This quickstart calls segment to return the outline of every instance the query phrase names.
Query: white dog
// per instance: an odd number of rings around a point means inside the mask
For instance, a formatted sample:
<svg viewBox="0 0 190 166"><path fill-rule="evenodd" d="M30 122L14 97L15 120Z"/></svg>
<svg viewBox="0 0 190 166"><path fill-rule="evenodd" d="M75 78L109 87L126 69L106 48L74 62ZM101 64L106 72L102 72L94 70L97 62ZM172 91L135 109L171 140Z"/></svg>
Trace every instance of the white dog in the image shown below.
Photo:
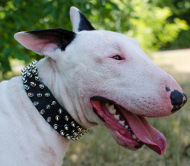
<svg viewBox="0 0 190 166"><path fill-rule="evenodd" d="M76 7L71 7L70 14L74 32L61 29L54 29L35 31L20 32L15 34L15 39L25 47L45 57L38 62L34 62L22 71L22 76L12 78L11 80L1 82L0 89L0 165L5 166L54 166L61 165L66 151L71 141L76 140L86 132L88 128L95 126L98 124L104 125L109 131L118 144L128 149L134 150L138 149L144 144L161 155L166 150L166 140L164 136L147 122L144 116L149 117L160 117L170 115L183 106L186 101L186 97L181 88L173 78L154 64L142 50L136 40L121 34L113 32L100 30L95 30L83 14Z"/></svg>

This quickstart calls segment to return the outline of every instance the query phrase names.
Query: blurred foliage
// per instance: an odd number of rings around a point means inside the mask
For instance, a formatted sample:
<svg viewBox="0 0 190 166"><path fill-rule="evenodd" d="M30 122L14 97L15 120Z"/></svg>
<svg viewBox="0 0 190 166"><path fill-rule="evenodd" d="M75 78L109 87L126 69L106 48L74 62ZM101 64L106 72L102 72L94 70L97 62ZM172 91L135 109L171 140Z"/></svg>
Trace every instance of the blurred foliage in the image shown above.
<svg viewBox="0 0 190 166"><path fill-rule="evenodd" d="M30 51L25 49L12 38L16 32L20 31L35 30L51 28L62 28L70 30L72 29L69 17L69 10L72 5L80 9L92 23L96 29L105 29L120 32L137 39L140 43L142 48L146 50L153 50L158 49L175 40L179 36L180 31L189 29L186 18L186 15L189 11L189 2L184 0L173 0L169 1L159 0L152 1L148 0L131 0L129 1L123 0L72 0L68 1L64 0L40 0L36 1L30 0L25 1L23 0L1 0L0 5L0 70L4 76L5 72L11 71L10 63L10 59L16 59L23 60L27 63L33 59L38 59L41 57ZM185 2L186 6L186 13L184 13L184 9L174 6L173 1L180 2L183 7ZM178 16L183 15L183 18Z"/></svg>
<svg viewBox="0 0 190 166"><path fill-rule="evenodd" d="M188 0L171 0L167 1L163 0L153 0L149 2L152 3L155 5L163 8L164 7L169 7L172 13L172 14L168 19L171 23L176 17L181 19L183 20L186 20L187 24L190 25L190 1ZM183 30L179 33L178 38L173 41L174 42L169 42L162 46L162 49L168 49L185 48L190 48L190 29L186 29L188 30Z"/></svg>

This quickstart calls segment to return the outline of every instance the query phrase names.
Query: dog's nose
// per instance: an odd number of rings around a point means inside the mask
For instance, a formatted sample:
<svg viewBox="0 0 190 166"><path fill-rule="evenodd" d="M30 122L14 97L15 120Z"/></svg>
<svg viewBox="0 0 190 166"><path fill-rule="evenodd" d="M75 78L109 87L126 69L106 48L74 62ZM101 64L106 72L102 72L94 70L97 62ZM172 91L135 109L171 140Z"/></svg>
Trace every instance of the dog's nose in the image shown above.
<svg viewBox="0 0 190 166"><path fill-rule="evenodd" d="M186 95L185 94L178 91L179 90L176 90L172 91L170 96L172 105L173 105L172 113L176 112L177 111L186 103L187 99Z"/></svg>

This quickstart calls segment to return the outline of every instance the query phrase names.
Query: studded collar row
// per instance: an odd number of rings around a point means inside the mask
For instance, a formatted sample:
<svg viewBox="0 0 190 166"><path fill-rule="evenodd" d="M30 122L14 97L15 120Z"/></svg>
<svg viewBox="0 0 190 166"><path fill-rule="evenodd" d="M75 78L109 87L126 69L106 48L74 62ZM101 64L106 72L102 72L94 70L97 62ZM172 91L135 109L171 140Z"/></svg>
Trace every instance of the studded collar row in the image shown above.
<svg viewBox="0 0 190 166"><path fill-rule="evenodd" d="M36 108L46 121L61 135L66 138L70 140L78 140L87 130L77 123L69 114L59 103L55 98L47 87L43 84L38 76L38 74L36 66L37 61L33 61L32 64L31 64L22 70L22 78L25 89L28 96L33 103Z"/></svg>

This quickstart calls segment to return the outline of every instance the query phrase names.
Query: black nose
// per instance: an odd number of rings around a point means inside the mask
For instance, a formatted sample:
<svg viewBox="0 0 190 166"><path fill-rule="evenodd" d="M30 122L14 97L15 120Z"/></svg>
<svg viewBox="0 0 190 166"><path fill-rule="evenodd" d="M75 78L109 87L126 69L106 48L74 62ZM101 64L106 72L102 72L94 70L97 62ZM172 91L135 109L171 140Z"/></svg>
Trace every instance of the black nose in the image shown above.
<svg viewBox="0 0 190 166"><path fill-rule="evenodd" d="M186 95L185 94L180 92L176 90L175 90L173 91L172 91L170 96L172 105L174 106L172 110L172 112L176 112L178 110L186 103L187 99Z"/></svg>

